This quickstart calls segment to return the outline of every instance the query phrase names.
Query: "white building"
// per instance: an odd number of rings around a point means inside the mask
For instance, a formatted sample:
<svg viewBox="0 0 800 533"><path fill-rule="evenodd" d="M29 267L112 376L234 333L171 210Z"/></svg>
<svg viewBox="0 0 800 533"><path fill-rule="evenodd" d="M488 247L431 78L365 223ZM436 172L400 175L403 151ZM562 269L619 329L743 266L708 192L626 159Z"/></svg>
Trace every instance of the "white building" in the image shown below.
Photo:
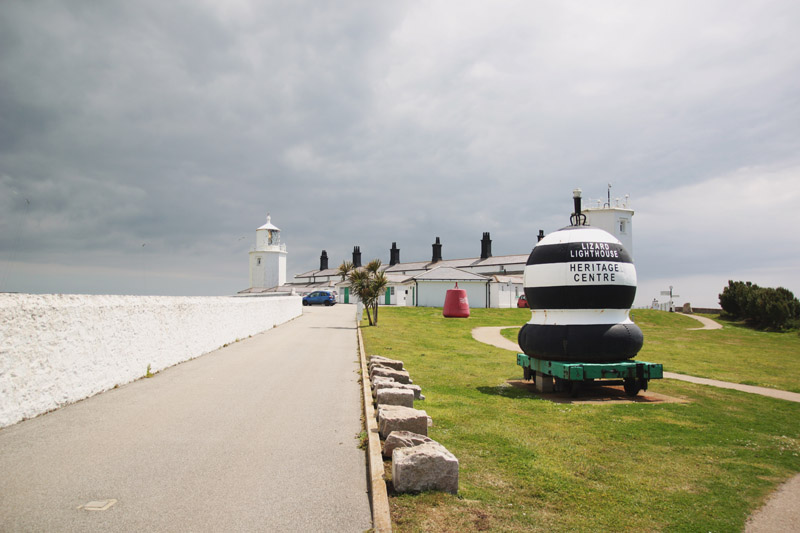
<svg viewBox="0 0 800 533"><path fill-rule="evenodd" d="M518 297L523 294L522 277L528 254L493 257L491 253L491 241L489 233L484 233L481 242L481 256L472 258L445 260L441 256L442 245L438 237L432 247L433 253L430 261L401 263L396 243L391 244L389 264L382 267L389 281L384 298L379 301L380 305L439 307L443 305L446 292L458 283L459 288L466 290L471 307L516 307ZM349 283L341 278L337 268L328 268L326 255L321 260L319 269L296 275L293 282L283 289L304 292L326 288L336 290L338 303L355 303L356 299L349 289ZM361 266L361 253L359 247L354 247L352 261L354 265Z"/></svg>
<svg viewBox="0 0 800 533"><path fill-rule="evenodd" d="M470 307L475 308L483 308L488 307L489 300L488 293L491 279L482 275L451 267L439 266L414 277L418 293L416 305L423 307L443 307L447 291L456 287L465 290Z"/></svg>
<svg viewBox="0 0 800 533"><path fill-rule="evenodd" d="M442 258L442 244L439 238L433 243L431 261L400 263L400 251L394 242L389 250L389 263L383 265L383 270L389 281L384 297L380 301L380 305L443 307L446 291L457 286L466 290L471 307L516 308L519 297L524 294L523 275L530 251L518 255L492 256L490 235L486 231L482 237L479 257L446 260ZM250 288L240 293L291 292L303 294L322 289L335 291L338 303L356 303L357 299L350 291L349 283L338 274L338 267L329 269L327 251L322 251L319 268L295 276L291 282L286 283L286 248L280 241L280 230L271 224L269 214L266 224L257 229L256 246L250 253ZM582 208L587 224L604 229L619 239L633 256L632 227L633 212L628 195L623 201L599 203ZM352 262L357 267L361 267L361 251L357 245L352 252ZM538 238L544 238L544 232L540 230Z"/></svg>

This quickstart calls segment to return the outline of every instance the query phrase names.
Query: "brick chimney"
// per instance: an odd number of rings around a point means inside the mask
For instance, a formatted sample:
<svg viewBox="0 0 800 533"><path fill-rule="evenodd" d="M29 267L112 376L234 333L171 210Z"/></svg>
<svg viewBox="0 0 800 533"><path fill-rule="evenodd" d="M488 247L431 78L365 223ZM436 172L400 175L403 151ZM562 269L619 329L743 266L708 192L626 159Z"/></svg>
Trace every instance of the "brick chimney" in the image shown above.
<svg viewBox="0 0 800 533"><path fill-rule="evenodd" d="M491 247L491 241L489 232L484 232L481 242L481 252L480 259L487 259L492 256Z"/></svg>
<svg viewBox="0 0 800 533"><path fill-rule="evenodd" d="M390 259L389 266L393 266L400 263L400 254L399 256L400 250L396 246L396 242L393 242L390 251Z"/></svg>
<svg viewBox="0 0 800 533"><path fill-rule="evenodd" d="M436 242L432 245L433 251L432 258L432 262L435 263L442 260L442 252L441 254L442 245L440 242L440 238L436 236Z"/></svg>

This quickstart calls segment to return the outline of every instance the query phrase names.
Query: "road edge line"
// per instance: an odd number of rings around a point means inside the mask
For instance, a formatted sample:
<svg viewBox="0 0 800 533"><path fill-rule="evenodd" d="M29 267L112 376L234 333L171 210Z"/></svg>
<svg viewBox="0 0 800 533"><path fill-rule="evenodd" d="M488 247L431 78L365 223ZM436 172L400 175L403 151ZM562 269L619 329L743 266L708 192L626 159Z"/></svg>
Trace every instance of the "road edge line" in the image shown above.
<svg viewBox="0 0 800 533"><path fill-rule="evenodd" d="M384 478L384 468L378 427L374 411L369 374L367 368L366 358L360 326L357 325L357 330L362 380L362 388L365 423L368 440L368 449L367 454L369 471L370 491L373 525L373 530L378 533L391 532L391 517L389 508L388 495Z"/></svg>

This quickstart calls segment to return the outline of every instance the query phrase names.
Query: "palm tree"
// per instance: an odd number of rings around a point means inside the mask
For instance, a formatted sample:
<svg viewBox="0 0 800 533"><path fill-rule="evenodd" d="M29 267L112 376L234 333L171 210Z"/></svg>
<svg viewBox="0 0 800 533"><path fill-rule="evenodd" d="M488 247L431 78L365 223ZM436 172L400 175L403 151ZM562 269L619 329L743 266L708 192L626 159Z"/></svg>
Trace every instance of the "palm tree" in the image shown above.
<svg viewBox="0 0 800 533"><path fill-rule="evenodd" d="M376 295L373 303L374 317L374 324L377 325L378 321L378 304L380 296L385 291L389 281L384 272L380 271L372 277L372 288Z"/></svg>
<svg viewBox="0 0 800 533"><path fill-rule="evenodd" d="M337 274L341 276L343 282L347 278L351 271L353 271L354 267L353 263L349 261L343 261L341 265L338 268Z"/></svg>
<svg viewBox="0 0 800 533"><path fill-rule="evenodd" d="M371 302L373 313L374 324L377 325L378 321L378 311L379 301L389 281L381 270L382 263L380 259L374 259L366 265L365 269L370 275L370 280L371 292L373 295L373 299Z"/></svg>
<svg viewBox="0 0 800 533"><path fill-rule="evenodd" d="M371 274L365 269L354 269L349 274L348 278L353 294L364 304L370 326L374 325L371 312L373 296L371 284Z"/></svg>
<svg viewBox="0 0 800 533"><path fill-rule="evenodd" d="M375 275L379 272L382 265L381 259L373 259L366 265L365 269L372 274Z"/></svg>
<svg viewBox="0 0 800 533"><path fill-rule="evenodd" d="M379 259L374 259L363 268L351 270L348 276L353 293L362 301L367 312L368 320L370 325L377 325L378 315L378 302L388 283L388 280L381 268L382 264Z"/></svg>

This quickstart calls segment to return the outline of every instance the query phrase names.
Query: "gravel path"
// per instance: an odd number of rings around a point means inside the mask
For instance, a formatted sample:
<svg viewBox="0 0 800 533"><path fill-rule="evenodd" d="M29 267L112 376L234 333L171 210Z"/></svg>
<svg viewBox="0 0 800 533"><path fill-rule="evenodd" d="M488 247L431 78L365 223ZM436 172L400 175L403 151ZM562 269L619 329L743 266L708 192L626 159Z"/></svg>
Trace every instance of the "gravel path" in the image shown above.
<svg viewBox="0 0 800 533"><path fill-rule="evenodd" d="M304 315L286 324L136 382L0 430L0 531L305 531L365 531L372 527L366 480L365 453L357 447L361 413L354 306L304 308ZM90 502L111 502L107 511L78 509Z"/></svg>

